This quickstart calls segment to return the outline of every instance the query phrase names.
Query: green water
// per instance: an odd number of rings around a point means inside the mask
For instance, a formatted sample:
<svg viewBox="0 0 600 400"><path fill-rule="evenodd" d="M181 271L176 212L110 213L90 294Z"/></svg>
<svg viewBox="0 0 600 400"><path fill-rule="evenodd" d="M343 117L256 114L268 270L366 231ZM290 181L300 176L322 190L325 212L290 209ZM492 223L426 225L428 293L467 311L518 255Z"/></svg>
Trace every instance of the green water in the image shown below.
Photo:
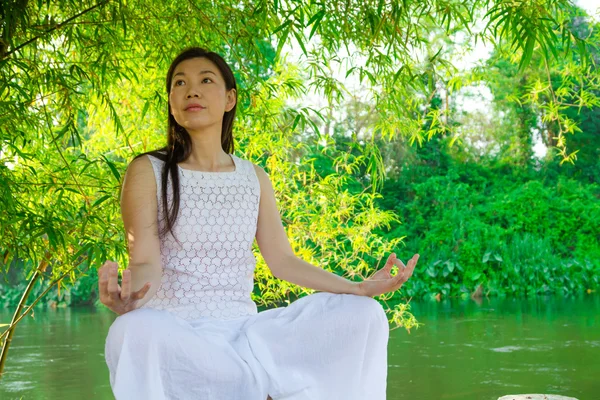
<svg viewBox="0 0 600 400"><path fill-rule="evenodd" d="M409 334L403 329L393 330L390 335L389 350L388 400L412 399L425 400L454 399L472 399L495 400L502 395L521 393L552 393L572 396L582 400L600 399L600 297L587 296L580 298L542 298L526 300L484 300L479 304L471 300L435 303L412 302L412 310L423 326ZM104 339L115 314L87 309L36 310L34 318L27 317L17 328L0 385L0 399L53 399L112 399L103 353ZM0 323L7 323L11 319L8 310L0 310Z"/></svg>

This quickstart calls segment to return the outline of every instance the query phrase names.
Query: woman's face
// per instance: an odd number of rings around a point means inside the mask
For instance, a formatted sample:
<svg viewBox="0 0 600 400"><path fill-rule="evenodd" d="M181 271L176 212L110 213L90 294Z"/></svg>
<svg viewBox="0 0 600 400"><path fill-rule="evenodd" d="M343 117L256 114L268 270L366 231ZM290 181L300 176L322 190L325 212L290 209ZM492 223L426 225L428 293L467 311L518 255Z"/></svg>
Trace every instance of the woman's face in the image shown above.
<svg viewBox="0 0 600 400"><path fill-rule="evenodd" d="M213 62L205 58L194 58L179 62L173 73L169 96L170 111L178 124L190 131L198 130L217 125L220 133L224 113L231 110L235 104L235 88L227 91L225 82L219 69Z"/></svg>

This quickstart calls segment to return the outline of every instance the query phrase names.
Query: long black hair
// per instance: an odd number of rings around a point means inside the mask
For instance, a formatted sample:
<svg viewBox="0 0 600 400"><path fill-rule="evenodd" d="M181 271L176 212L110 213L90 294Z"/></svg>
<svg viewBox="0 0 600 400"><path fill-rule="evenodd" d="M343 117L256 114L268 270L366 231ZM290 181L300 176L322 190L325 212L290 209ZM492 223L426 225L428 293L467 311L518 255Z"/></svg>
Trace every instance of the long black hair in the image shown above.
<svg viewBox="0 0 600 400"><path fill-rule="evenodd" d="M173 230L179 211L180 201L180 190L178 168L178 163L185 161L189 157L192 147L192 140L186 129L178 124L171 113L171 107L169 102L168 112L167 145L160 149L141 154L134 158L138 158L144 155L152 155L164 161L161 173L161 200L163 212L162 219L165 223L158 233L161 238L169 232L174 235ZM173 74L177 65L183 61L194 58L205 58L213 62L219 69L224 79L227 90L236 89L237 97L237 87L235 78L231 69L225 60L218 54L199 47L192 47L184 50L174 58L166 75L166 89L168 98L170 92ZM222 149L229 154L234 152L234 144L232 131L237 105L237 100L234 106L230 111L224 113L222 124L221 139ZM167 200L167 187L170 174L173 194L172 202L169 207Z"/></svg>

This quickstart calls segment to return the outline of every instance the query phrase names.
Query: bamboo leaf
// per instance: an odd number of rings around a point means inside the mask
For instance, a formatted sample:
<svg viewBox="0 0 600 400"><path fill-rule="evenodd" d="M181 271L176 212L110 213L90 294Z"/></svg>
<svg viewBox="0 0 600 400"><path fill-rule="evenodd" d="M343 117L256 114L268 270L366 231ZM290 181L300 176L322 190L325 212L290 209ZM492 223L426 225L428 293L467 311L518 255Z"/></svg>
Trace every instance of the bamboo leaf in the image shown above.
<svg viewBox="0 0 600 400"><path fill-rule="evenodd" d="M271 34L274 35L280 31L285 30L283 29L288 29L292 22L291 20L287 20L287 21L280 25L274 30L273 30Z"/></svg>
<svg viewBox="0 0 600 400"><path fill-rule="evenodd" d="M93 207L95 207L102 203L103 202L111 198L113 196L109 195L106 195L101 197L93 203Z"/></svg>
<svg viewBox="0 0 600 400"><path fill-rule="evenodd" d="M295 30L294 29L293 33L297 40L305 56L309 56L308 55L307 51L303 42L303 40L299 33Z"/></svg>
<svg viewBox="0 0 600 400"><path fill-rule="evenodd" d="M120 174L114 164L103 155L101 155L102 158L105 162L111 171L117 182L120 182L121 179Z"/></svg>
<svg viewBox="0 0 600 400"><path fill-rule="evenodd" d="M309 27L312 23L313 25L309 37L309 39L311 39L318 28L320 24L322 19L325 15L325 13L326 13L324 9L322 9L313 16L309 21L307 25Z"/></svg>
<svg viewBox="0 0 600 400"><path fill-rule="evenodd" d="M285 44L291 28L291 24L287 24L280 37L276 52L276 54L275 58L277 59L280 57L281 51L284 45Z"/></svg>
<svg viewBox="0 0 600 400"><path fill-rule="evenodd" d="M150 101L151 100L147 99L144 104L144 106L142 110L141 116L141 120L144 120L144 118L149 108L150 102Z"/></svg>
<svg viewBox="0 0 600 400"><path fill-rule="evenodd" d="M529 37L527 39L526 45L524 51L521 61L519 65L519 68L521 71L526 68L529 64L532 57L536 40L535 33L536 32L531 32Z"/></svg>

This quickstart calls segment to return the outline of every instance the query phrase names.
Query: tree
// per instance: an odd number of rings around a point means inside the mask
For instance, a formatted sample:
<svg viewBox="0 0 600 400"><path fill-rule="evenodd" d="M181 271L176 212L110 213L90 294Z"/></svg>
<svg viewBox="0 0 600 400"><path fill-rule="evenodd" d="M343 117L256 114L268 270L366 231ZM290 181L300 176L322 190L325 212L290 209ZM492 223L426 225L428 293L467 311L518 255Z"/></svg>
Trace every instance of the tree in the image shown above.
<svg viewBox="0 0 600 400"><path fill-rule="evenodd" d="M548 147L549 163L556 155L560 155L560 164L567 162L571 164L578 159L577 154L582 151L590 152L590 148L585 149L578 145L583 136L587 137L587 143L595 130L593 126L583 124L600 104L597 80L599 75L597 63L600 59L600 52L597 46L589 46L587 57L581 57L580 53L566 51L570 43L558 43L554 51L564 55L559 57L546 58L542 48L536 48L532 54L530 67L524 73L517 68L518 60L508 46L499 46L488 61L486 83L491 89L499 111L505 113L504 130L514 128L518 133L513 145L505 149L507 156L518 160L518 164L527 167L533 167L532 158L533 135L538 131L544 145ZM582 10L575 7L568 7L564 10L568 16L566 22L576 37L595 43L600 39L600 25L586 18ZM567 140L575 150L568 154L566 147ZM554 34L560 33L556 27Z"/></svg>

